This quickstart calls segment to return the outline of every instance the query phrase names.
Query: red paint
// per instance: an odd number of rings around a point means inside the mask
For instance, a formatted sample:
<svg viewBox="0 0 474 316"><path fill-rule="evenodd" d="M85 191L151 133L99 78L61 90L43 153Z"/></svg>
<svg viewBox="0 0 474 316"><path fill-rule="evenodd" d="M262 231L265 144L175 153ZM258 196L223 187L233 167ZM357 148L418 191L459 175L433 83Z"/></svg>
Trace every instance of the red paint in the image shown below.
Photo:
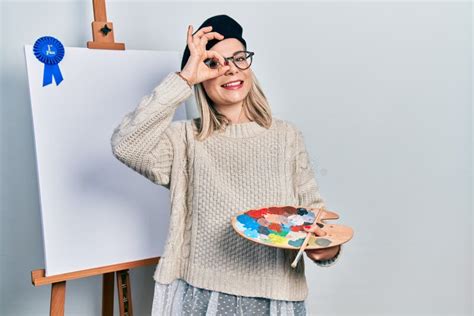
<svg viewBox="0 0 474 316"><path fill-rule="evenodd" d="M291 228L290 229L295 232L304 231L303 226L301 225L294 225L296 226L291 226Z"/></svg>
<svg viewBox="0 0 474 316"><path fill-rule="evenodd" d="M263 215L268 213L268 209L266 208L261 208L263 209L252 210L247 212L246 214L251 217L254 218L258 218L263 217Z"/></svg>
<svg viewBox="0 0 474 316"><path fill-rule="evenodd" d="M280 224L274 223L272 223L272 224L268 226L268 228L275 231L280 232L282 228Z"/></svg>
<svg viewBox="0 0 474 316"><path fill-rule="evenodd" d="M285 208L275 207L270 207L269 209L269 213L273 214L282 215L286 213L284 209Z"/></svg>

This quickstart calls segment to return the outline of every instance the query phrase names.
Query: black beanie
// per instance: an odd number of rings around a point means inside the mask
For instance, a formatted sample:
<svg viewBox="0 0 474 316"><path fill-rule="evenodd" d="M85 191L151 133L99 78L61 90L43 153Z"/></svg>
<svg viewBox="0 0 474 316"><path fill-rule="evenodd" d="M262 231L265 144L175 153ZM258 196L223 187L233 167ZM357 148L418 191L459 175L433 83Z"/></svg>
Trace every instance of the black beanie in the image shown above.
<svg viewBox="0 0 474 316"><path fill-rule="evenodd" d="M227 15L216 15L205 20L202 24L193 34L193 35L201 29L208 26L212 26L211 32L217 32L223 35L224 39L229 38L234 38L240 41L244 46L246 51L247 47L246 42L242 37L242 32L243 30L240 24L232 18ZM190 52L187 44L183 54L181 65L181 70L183 69L187 62L190 56ZM213 39L208 41L206 45L206 50L208 50L217 43L222 40Z"/></svg>

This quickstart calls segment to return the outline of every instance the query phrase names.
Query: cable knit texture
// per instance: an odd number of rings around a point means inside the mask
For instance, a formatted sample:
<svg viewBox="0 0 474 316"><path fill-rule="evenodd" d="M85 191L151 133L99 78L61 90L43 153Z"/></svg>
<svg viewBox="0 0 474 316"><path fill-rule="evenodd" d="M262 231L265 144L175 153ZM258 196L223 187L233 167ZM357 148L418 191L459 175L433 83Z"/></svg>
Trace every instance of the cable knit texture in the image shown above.
<svg viewBox="0 0 474 316"><path fill-rule="evenodd" d="M197 129L193 120L172 121L175 111L192 93L192 88L174 72L168 74L153 91L142 99L134 111L127 114L115 129L111 138L112 152L116 158L154 183L170 189L171 204L170 225L164 251L154 273L154 280L167 285L178 277L197 287L238 295L293 301L300 301L306 299L308 290L303 259L294 270L290 265L298 251L259 245L241 237L230 226L231 217L246 209L272 205L297 205L309 207L325 207L325 203L320 195L318 186L302 134L292 123L273 117L271 127L267 129L254 122L231 124L223 131L216 131L204 141L195 140ZM321 261L313 260L318 266L325 267L333 265L339 256L341 250L335 258Z"/></svg>

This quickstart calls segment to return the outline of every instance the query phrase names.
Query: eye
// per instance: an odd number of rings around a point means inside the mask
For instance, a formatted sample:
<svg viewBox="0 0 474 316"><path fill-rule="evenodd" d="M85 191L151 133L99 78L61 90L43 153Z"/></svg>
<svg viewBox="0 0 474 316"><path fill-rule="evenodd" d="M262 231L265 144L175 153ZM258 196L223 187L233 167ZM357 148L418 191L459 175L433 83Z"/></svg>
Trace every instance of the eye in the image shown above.
<svg viewBox="0 0 474 316"><path fill-rule="evenodd" d="M213 68L217 67L220 63L219 62L212 59L206 59L204 62L208 67Z"/></svg>

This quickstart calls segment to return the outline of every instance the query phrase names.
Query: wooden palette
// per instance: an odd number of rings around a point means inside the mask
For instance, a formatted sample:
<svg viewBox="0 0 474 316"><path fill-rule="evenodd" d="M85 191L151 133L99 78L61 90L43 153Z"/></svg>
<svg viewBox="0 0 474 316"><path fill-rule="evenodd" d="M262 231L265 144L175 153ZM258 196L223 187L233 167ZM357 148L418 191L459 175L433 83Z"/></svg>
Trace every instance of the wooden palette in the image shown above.
<svg viewBox="0 0 474 316"><path fill-rule="evenodd" d="M307 234L303 227L314 223L320 209L297 206L287 206L272 206L247 210L240 213L231 219L231 223L235 231L241 236L252 241L268 246L289 249L299 249L301 246ZM350 240L353 235L353 229L347 226L329 223L325 223L324 220L331 220L339 218L338 214L325 210L320 210L323 212L320 216L317 225L328 234L324 236L317 236L312 233L306 249L318 249L336 246L344 243Z"/></svg>

